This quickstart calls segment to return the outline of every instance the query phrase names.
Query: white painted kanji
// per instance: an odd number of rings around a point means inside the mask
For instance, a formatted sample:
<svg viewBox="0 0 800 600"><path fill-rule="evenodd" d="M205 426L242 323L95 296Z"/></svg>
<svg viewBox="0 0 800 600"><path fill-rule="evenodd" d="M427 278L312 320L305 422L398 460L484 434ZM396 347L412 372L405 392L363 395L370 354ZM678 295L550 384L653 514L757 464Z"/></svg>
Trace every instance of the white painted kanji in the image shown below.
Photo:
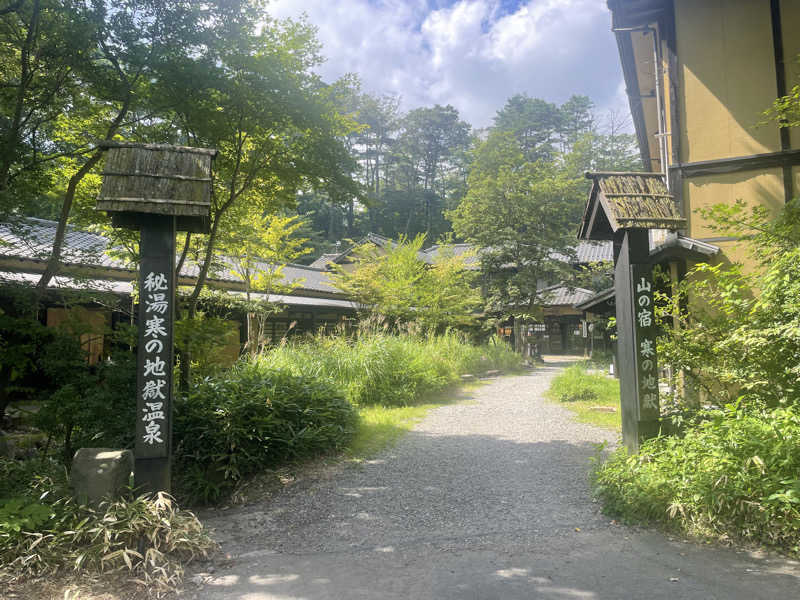
<svg viewBox="0 0 800 600"><path fill-rule="evenodd" d="M146 320L144 336L156 338L164 336L164 338L167 334L166 330L163 325L166 319L153 316L151 319Z"/></svg>
<svg viewBox="0 0 800 600"><path fill-rule="evenodd" d="M142 390L142 396L144 400L153 399L161 399L165 401L166 397L162 391L162 388L166 385L166 381L162 379L146 380Z"/></svg>
<svg viewBox="0 0 800 600"><path fill-rule="evenodd" d="M153 360L147 359L145 360L144 369L144 376L158 376L162 377L166 376L165 372L166 362L156 355Z"/></svg>
<svg viewBox="0 0 800 600"><path fill-rule="evenodd" d="M166 314L169 307L169 301L168 301L165 293L155 293L153 294L148 294L145 304L146 308L146 312L151 313Z"/></svg>
<svg viewBox="0 0 800 600"><path fill-rule="evenodd" d="M149 292L162 291L168 291L168 280L164 273L158 273L150 272L145 278L143 283L145 290Z"/></svg>

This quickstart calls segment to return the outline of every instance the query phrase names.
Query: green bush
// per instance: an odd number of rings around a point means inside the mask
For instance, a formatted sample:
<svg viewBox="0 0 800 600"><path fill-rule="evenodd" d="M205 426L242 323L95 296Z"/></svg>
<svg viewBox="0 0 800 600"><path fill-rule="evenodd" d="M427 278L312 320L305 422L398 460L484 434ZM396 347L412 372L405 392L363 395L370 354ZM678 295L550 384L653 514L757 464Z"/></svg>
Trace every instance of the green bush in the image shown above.
<svg viewBox="0 0 800 600"><path fill-rule="evenodd" d="M262 469L290 459L318 454L344 446L354 431L357 417L355 409L332 383L312 375L295 375L284 369L273 368L264 360L243 360L229 371L215 378L208 378L191 387L188 393L175 399L174 436L176 447L174 471L178 491L192 501L215 502L231 491L238 481Z"/></svg>
<svg viewBox="0 0 800 600"><path fill-rule="evenodd" d="M405 334L364 333L353 339L335 336L318 336L272 349L265 353L261 360L296 374L310 374L332 380L354 405L369 405L402 406L417 402L428 393L440 390L460 380L460 375L468 373L479 374L489 370L512 370L520 367L520 358L505 344L496 340L479 346L468 343L463 335L453 332L440 335L416 336Z"/></svg>
<svg viewBox="0 0 800 600"><path fill-rule="evenodd" d="M77 341L64 335L44 352L40 360L44 371L56 385L56 389L42 394L41 408L37 414L36 423L38 427L64 444L63 457L65 464L69 464L76 449L82 447L105 447L128 448L133 446L134 433L133 426L136 416L136 355L131 352L120 351L116 353L111 360L89 368Z"/></svg>
<svg viewBox="0 0 800 600"><path fill-rule="evenodd" d="M102 503L96 508L78 505L68 496L45 494L37 501L13 500L0 504L0 520L8 521L0 530L0 584L9 584L25 578L48 575L67 570L88 574L107 573L126 573L131 581L142 586L150 597L161 597L165 592L174 591L180 584L185 564L198 557L207 557L216 547L193 513L179 509L167 494L160 494Z"/></svg>
<svg viewBox="0 0 800 600"><path fill-rule="evenodd" d="M0 499L4 498L27 497L31 499L36 498L37 490L31 484L39 479L46 478L60 486L66 487L67 480L65 466L52 457L44 455L36 458L25 460L19 460L0 457Z"/></svg>
<svg viewBox="0 0 800 600"><path fill-rule="evenodd" d="M661 437L643 442L638 455L629 456L624 449L616 451L594 474L594 489L608 512L636 522L658 522L693 534L754 541L780 548L796 554L800 553L800 412L795 408L766 409L758 411L729 405L725 409L708 413L706 420L689 428L684 437Z"/></svg>
<svg viewBox="0 0 800 600"><path fill-rule="evenodd" d="M603 375L588 373L582 365L572 365L552 380L551 386L547 393L552 400L563 402L575 402L584 401L605 403L616 405L619 401L619 382Z"/></svg>

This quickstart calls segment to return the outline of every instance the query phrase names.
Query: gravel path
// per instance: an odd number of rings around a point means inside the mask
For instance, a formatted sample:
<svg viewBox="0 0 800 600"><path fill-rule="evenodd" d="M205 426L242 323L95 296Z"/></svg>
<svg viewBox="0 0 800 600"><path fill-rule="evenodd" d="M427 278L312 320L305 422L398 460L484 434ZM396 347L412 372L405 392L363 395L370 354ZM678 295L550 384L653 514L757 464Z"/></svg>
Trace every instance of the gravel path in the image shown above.
<svg viewBox="0 0 800 600"><path fill-rule="evenodd" d="M621 527L600 514L589 493L587 473L597 442L615 442L615 434L573 421L569 412L540 398L561 365L551 364L527 375L499 378L473 392L469 400L435 409L393 448L366 464L348 466L290 487L268 502L220 512L206 519L233 560L213 573L196 574L193 579L203 584L187 595L200 599L282 600L291 599L562 599L680 598L716 599L797 597L800 586L800 567L791 561L669 540L660 534Z"/></svg>

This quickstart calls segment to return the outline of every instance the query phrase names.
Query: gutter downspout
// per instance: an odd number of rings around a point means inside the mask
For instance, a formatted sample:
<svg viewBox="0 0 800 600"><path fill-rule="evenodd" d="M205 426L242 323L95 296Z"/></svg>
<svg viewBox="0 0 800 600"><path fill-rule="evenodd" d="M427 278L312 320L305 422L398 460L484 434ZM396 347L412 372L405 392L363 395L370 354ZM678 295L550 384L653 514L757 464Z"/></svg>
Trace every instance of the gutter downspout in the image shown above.
<svg viewBox="0 0 800 600"><path fill-rule="evenodd" d="M645 26L626 28L612 28L612 31L616 34L623 32L631 33L638 32L653 34L653 52L655 87L655 93L657 108L658 131L655 136L658 141L660 162L666 187L668 192L670 191L670 185L667 159L668 153L666 137L671 134L666 133L665 119L662 95L662 80L663 72L660 53L660 42L657 29L649 26Z"/></svg>

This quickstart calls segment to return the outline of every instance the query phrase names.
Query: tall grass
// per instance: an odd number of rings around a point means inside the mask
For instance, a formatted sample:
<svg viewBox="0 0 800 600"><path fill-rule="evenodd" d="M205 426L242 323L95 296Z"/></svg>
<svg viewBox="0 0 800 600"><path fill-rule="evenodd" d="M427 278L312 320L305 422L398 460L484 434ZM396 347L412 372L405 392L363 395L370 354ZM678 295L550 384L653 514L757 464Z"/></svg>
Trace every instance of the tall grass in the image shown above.
<svg viewBox="0 0 800 600"><path fill-rule="evenodd" d="M362 334L354 338L321 335L282 345L269 350L255 359L260 364L274 368L285 369L297 375L313 376L332 380L352 403L359 406L370 405L403 406L418 402L428 394L442 389L460 380L462 374L478 374L491 370L512 370L521 367L520 358L504 343L494 340L482 345L472 345L461 334L450 332L440 335L418 336L407 334L390 335L385 333L372 332Z"/></svg>
<svg viewBox="0 0 800 600"><path fill-rule="evenodd" d="M547 398L562 403L575 413L579 421L619 431L621 427L620 404L620 389L618 381L603 374L588 372L583 364L577 364L569 367L552 380L551 386L547 392Z"/></svg>

